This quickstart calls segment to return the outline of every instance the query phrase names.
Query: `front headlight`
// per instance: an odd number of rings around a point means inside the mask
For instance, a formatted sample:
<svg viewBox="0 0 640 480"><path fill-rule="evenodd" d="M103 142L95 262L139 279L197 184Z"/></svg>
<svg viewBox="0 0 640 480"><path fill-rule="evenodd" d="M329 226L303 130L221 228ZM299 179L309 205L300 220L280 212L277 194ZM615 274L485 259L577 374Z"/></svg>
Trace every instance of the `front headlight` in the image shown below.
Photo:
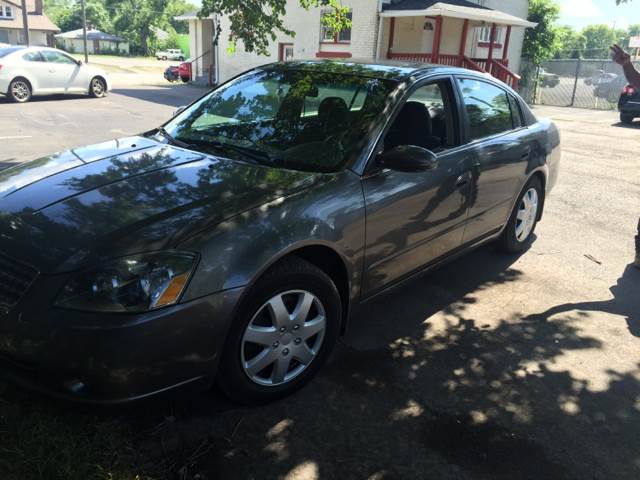
<svg viewBox="0 0 640 480"><path fill-rule="evenodd" d="M100 312L125 312L130 313L143 312L177 303L188 282L196 263L196 258L193 254L178 252L162 252L121 258L91 269L75 274L67 283L55 302L56 306L71 309Z"/></svg>

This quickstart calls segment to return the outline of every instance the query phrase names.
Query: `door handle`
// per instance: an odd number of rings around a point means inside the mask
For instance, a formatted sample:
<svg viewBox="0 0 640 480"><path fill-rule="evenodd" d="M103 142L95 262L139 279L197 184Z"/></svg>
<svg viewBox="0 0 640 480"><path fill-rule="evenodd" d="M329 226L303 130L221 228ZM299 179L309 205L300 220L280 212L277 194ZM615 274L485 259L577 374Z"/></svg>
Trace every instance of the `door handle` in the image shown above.
<svg viewBox="0 0 640 480"><path fill-rule="evenodd" d="M522 154L521 157L523 159L525 159L529 157L531 153L531 150L528 146Z"/></svg>
<svg viewBox="0 0 640 480"><path fill-rule="evenodd" d="M456 180L455 187L458 188L462 188L466 186L470 183L471 177L471 172L466 172L458 177Z"/></svg>

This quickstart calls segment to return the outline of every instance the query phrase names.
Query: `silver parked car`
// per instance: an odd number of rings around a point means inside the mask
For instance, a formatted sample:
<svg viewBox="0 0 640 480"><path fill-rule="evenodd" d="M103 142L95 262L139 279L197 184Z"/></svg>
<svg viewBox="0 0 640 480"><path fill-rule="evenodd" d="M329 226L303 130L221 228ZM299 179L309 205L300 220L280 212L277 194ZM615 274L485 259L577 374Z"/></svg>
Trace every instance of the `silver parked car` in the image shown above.
<svg viewBox="0 0 640 480"><path fill-rule="evenodd" d="M29 101L32 96L39 95L67 93L72 94L86 93L93 97L104 97L110 89L109 78L104 71L91 65L85 64L62 51L52 48L38 47L12 46L0 49L0 94L5 95L13 101L21 103Z"/></svg>

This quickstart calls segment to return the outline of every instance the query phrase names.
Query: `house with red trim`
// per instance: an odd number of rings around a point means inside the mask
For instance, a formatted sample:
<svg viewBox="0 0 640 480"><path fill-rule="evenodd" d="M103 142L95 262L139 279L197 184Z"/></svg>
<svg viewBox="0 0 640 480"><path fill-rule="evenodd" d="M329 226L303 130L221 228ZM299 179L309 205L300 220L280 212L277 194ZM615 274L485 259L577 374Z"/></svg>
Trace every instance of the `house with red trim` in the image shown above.
<svg viewBox="0 0 640 480"><path fill-rule="evenodd" d="M209 44L210 64L203 67L202 76L208 75L212 78L224 81L250 68L270 62L317 58L341 59L356 58L390 59L458 66L490 73L516 89L519 79L518 75L525 29L536 26L527 20L529 0L342 0L342 5L348 8L353 27L336 33L323 25L322 16L331 14L331 10L320 8L306 10L301 7L299 0L287 0L287 12L284 24L295 33L294 38L280 33L270 45L268 56L245 52L241 43L234 50L229 48L228 33L231 21L223 16L199 20L196 15L182 18L189 21L192 43L203 43L191 51L205 50ZM211 33L215 31L214 23L218 21L222 31L217 48L212 46ZM205 32L204 37L197 32Z"/></svg>

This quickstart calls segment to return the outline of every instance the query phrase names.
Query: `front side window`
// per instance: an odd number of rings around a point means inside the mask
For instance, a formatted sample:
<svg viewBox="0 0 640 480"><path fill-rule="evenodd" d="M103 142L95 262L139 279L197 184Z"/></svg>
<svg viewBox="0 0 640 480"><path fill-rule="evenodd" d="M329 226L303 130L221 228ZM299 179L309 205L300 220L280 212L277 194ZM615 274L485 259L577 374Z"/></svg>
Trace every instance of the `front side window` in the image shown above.
<svg viewBox="0 0 640 480"><path fill-rule="evenodd" d="M384 148L388 150L400 145L416 145L438 153L455 144L453 124L453 113L449 93L450 82L444 81L421 86L414 91L401 109L385 137Z"/></svg>
<svg viewBox="0 0 640 480"><path fill-rule="evenodd" d="M472 79L458 79L462 91L464 104L469 124L469 136L471 141L488 137L512 130L513 126L510 106L507 93L500 88L484 81Z"/></svg>
<svg viewBox="0 0 640 480"><path fill-rule="evenodd" d="M67 64L76 64L75 60L68 56L61 53L54 51L46 50L41 53L47 61L52 63Z"/></svg>
<svg viewBox="0 0 640 480"><path fill-rule="evenodd" d="M196 103L165 126L165 130L172 137L196 150L214 153L222 152L233 159L241 148L248 155L240 155L243 160L250 159L273 166L309 171L332 172L342 169L348 161L360 152L372 131L376 129L396 82L356 75L318 71L266 69L252 71L227 84Z"/></svg>
<svg viewBox="0 0 640 480"><path fill-rule="evenodd" d="M351 28L347 28L343 29L339 32L337 32L326 25L323 20L321 23L321 42L338 43L350 43L351 39ZM322 19L335 15L335 12L331 10L323 10L322 14ZM352 20L353 16L352 12L349 12L346 17L350 20Z"/></svg>

